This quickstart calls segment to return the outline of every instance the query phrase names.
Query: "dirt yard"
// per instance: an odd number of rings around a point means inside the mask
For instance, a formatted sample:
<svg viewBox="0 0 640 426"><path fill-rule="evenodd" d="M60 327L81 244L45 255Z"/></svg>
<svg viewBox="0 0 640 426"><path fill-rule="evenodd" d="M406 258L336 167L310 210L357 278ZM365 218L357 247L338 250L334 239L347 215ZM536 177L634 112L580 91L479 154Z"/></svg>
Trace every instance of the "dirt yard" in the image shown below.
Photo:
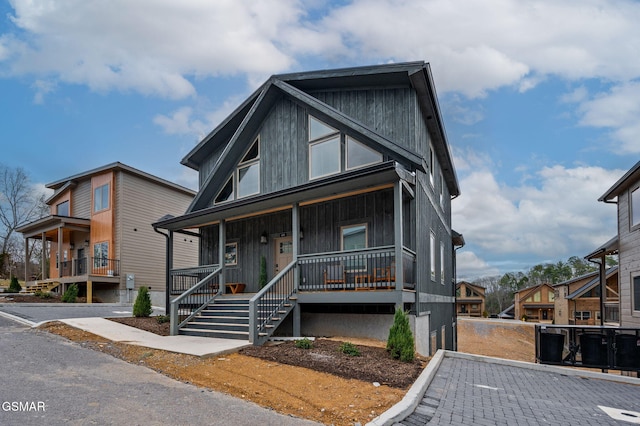
<svg viewBox="0 0 640 426"><path fill-rule="evenodd" d="M245 349L240 353L207 359L107 341L103 338L59 323L49 323L41 327L46 331L61 335L86 347L103 352L135 364L146 366L175 379L251 401L281 413L329 424L340 425L364 424L382 413L400 400L427 363L428 359L419 359L413 364L405 364L388 358L383 342L351 339L317 339L313 349L299 349L291 342L273 346ZM459 351L526 361L533 360L533 327L528 324L501 324L489 321L473 321L461 320L458 324ZM167 323L159 324L154 318L148 319L125 318L117 320L161 334L167 330ZM358 345L361 357L351 357L341 353L337 348L346 340Z"/></svg>

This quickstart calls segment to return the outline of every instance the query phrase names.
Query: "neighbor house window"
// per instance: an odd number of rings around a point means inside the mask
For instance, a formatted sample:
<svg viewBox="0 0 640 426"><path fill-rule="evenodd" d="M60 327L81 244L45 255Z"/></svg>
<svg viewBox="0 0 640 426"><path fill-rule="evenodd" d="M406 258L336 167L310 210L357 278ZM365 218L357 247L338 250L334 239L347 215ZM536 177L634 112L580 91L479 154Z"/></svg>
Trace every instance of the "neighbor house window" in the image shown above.
<svg viewBox="0 0 640 426"><path fill-rule="evenodd" d="M555 300L555 295L554 291L549 291L548 294L548 299L551 303L552 302Z"/></svg>
<svg viewBox="0 0 640 426"><path fill-rule="evenodd" d="M109 208L109 190L110 186L109 184L105 184L94 189L94 212L99 212L97 211L105 210Z"/></svg>
<svg viewBox="0 0 640 426"><path fill-rule="evenodd" d="M536 292L533 296L533 301L536 302L541 302L541 294L540 292Z"/></svg>
<svg viewBox="0 0 640 426"><path fill-rule="evenodd" d="M94 244L94 267L106 267L108 262L109 252L109 242L102 242Z"/></svg>
<svg viewBox="0 0 640 426"><path fill-rule="evenodd" d="M637 312L640 312L640 276L634 276L633 279L632 293L633 305L633 310Z"/></svg>
<svg viewBox="0 0 640 426"><path fill-rule="evenodd" d="M435 235L432 231L430 234L430 254L431 266L430 264L431 279L435 281L436 275L436 240Z"/></svg>
<svg viewBox="0 0 640 426"><path fill-rule="evenodd" d="M631 192L631 203L630 201L631 209L630 215L631 217L631 227L635 226L640 225L640 186Z"/></svg>
<svg viewBox="0 0 640 426"><path fill-rule="evenodd" d="M69 207L69 202L68 200L61 203L56 206L56 214L59 216L69 216L70 212Z"/></svg>
<svg viewBox="0 0 640 426"><path fill-rule="evenodd" d="M349 136L309 115L309 172L310 180L339 173L344 170L350 170L380 162L384 159L381 154Z"/></svg>
<svg viewBox="0 0 640 426"><path fill-rule="evenodd" d="M578 320L589 320L591 317L591 312L589 311L576 311L575 314L575 319Z"/></svg>

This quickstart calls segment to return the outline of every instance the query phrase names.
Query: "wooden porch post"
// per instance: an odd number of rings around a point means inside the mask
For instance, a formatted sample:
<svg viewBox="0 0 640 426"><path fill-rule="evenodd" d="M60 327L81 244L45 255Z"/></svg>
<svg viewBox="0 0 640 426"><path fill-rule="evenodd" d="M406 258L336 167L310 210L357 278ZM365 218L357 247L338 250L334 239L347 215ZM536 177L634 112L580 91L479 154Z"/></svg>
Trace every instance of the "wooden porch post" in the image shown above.
<svg viewBox="0 0 640 426"><path fill-rule="evenodd" d="M48 274L46 270L46 257L47 259L46 251L47 253L46 246L47 248L46 241L46 236L45 232L42 232L41 236L42 240L41 261L41 271L42 279L44 279L48 278Z"/></svg>
<svg viewBox="0 0 640 426"><path fill-rule="evenodd" d="M226 290L225 281L225 275L226 269L225 265L226 235L226 223L224 219L221 219L219 225L219 264L222 269L222 273L220 275L219 284L221 287L222 294L225 294Z"/></svg>
<svg viewBox="0 0 640 426"><path fill-rule="evenodd" d="M403 211L402 207L403 193L402 184L399 180L394 186L394 234L395 256L395 261L396 267L395 266L396 291L402 291L404 283L403 264Z"/></svg>
<svg viewBox="0 0 640 426"><path fill-rule="evenodd" d="M62 255L63 231L62 227L58 227L58 247L57 254L58 260L57 264L58 270L58 278L62 278L62 264L63 260Z"/></svg>
<svg viewBox="0 0 640 426"><path fill-rule="evenodd" d="M87 302L85 303L91 304L92 302L92 281L88 280L86 286L87 298Z"/></svg>
<svg viewBox="0 0 640 426"><path fill-rule="evenodd" d="M29 265L28 250L29 245L27 236L26 238L25 236L25 254L24 258L25 258L24 278L25 286L27 282L29 277L28 276Z"/></svg>

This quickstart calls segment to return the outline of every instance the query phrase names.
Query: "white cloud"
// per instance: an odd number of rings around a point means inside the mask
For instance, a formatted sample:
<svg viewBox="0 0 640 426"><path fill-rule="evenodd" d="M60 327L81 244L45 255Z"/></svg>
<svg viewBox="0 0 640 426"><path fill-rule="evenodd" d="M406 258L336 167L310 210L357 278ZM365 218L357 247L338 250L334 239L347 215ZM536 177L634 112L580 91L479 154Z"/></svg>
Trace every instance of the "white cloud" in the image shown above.
<svg viewBox="0 0 640 426"><path fill-rule="evenodd" d="M491 259L501 259L505 256L516 257L524 254L530 256L534 265L538 259L557 259L585 255L616 234L616 213L613 207L596 200L626 171L620 170L606 170L599 167L578 166L571 168L561 166L545 167L534 172L539 184L535 186L527 185L511 186L497 181L493 171L487 167L479 167L469 168L461 180L462 195L452 203L452 218L455 229L463 234L467 243L482 249L484 260L492 264Z"/></svg>
<svg viewBox="0 0 640 426"><path fill-rule="evenodd" d="M478 257L473 251L460 251L457 255L456 259L457 273L457 281L461 280L472 281L476 278L480 277L500 275L500 271L496 268L491 266L486 262Z"/></svg>

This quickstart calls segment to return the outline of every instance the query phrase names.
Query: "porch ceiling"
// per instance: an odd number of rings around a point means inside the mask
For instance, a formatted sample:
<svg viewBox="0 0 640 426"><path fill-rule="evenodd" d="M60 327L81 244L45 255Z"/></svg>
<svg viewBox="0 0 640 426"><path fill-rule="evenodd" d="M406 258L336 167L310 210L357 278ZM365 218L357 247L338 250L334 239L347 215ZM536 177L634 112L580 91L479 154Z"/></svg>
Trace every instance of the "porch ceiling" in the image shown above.
<svg viewBox="0 0 640 426"><path fill-rule="evenodd" d="M381 185L394 183L401 179L394 162L387 162L376 166L342 174L325 179L321 179L296 187L254 197L238 200L158 222L153 224L154 228L176 231L193 228L217 222L226 219L250 215L258 212L290 208L295 203L311 202L330 197L338 197L342 194L359 190L371 189Z"/></svg>
<svg viewBox="0 0 640 426"><path fill-rule="evenodd" d="M47 233L62 228L70 230L76 230L86 232L90 231L90 219L79 218L55 215L51 215L37 220L18 228L17 231L23 234L25 238L41 238L42 233Z"/></svg>

